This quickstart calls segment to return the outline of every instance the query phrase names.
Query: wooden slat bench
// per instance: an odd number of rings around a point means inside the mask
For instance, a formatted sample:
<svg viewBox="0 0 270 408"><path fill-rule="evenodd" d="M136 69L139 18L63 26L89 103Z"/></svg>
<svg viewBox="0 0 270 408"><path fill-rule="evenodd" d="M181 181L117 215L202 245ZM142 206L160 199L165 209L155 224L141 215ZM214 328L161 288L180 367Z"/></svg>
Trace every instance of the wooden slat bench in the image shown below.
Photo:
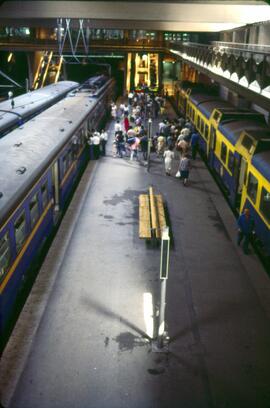
<svg viewBox="0 0 270 408"><path fill-rule="evenodd" d="M154 194L152 186L149 189L149 194L141 194L139 197L139 238L149 239L153 238L160 239L162 232L163 228L166 227L166 222L163 201L161 194Z"/></svg>

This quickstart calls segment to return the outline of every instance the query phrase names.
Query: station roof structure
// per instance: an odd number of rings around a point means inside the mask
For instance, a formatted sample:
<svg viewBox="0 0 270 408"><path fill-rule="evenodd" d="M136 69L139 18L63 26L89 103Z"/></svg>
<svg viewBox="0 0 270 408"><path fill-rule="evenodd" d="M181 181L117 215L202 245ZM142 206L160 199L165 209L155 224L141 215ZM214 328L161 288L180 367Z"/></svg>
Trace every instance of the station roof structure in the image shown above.
<svg viewBox="0 0 270 408"><path fill-rule="evenodd" d="M117 1L108 0L104 1L20 1L0 1L0 25L21 25L23 20L24 25L31 26L55 26L55 19L60 17L74 19L89 19L89 27L100 28L130 29L183 31L190 32L217 32L236 28L249 24L270 20L270 1L250 0L245 1L229 0L224 1L214 0L203 1L199 0L173 0L165 1L161 0Z"/></svg>

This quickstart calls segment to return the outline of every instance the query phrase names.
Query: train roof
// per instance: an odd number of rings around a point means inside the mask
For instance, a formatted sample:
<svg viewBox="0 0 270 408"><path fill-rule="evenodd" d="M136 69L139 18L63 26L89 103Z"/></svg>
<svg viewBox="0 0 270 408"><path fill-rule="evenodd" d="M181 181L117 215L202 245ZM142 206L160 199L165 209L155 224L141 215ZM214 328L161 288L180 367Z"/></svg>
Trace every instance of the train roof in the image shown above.
<svg viewBox="0 0 270 408"><path fill-rule="evenodd" d="M245 131L252 136L255 140L270 139L270 128L265 125L259 123L252 118L248 118L244 119L241 119L221 122L218 127L218 129L234 146L237 142L242 132Z"/></svg>
<svg viewBox="0 0 270 408"><path fill-rule="evenodd" d="M255 168L260 172L263 177L265 177L270 183L270 151L266 151L254 155L252 159L252 163Z"/></svg>
<svg viewBox="0 0 270 408"><path fill-rule="evenodd" d="M216 96L203 93L195 93L190 96L190 99L205 116L209 119L212 113L215 108L219 109L220 108L229 108L233 109L233 107L229 102L221 100L221 99Z"/></svg>
<svg viewBox="0 0 270 408"><path fill-rule="evenodd" d="M81 91L75 94L71 97L67 97L29 121L22 127L16 129L10 133L9 137L0 139L0 161L1 165L0 180L0 217L1 222L17 201L21 194L28 189L43 172L72 135L79 127L93 107L98 101L93 98L89 98L89 93Z"/></svg>
<svg viewBox="0 0 270 408"><path fill-rule="evenodd" d="M30 92L24 94L17 97L13 98L14 103L14 107L12 110L11 104L11 100L7 100L0 103L0 132L3 132L11 126L17 123L19 119L28 116L30 116L34 113L42 109L43 105L48 106L56 99L61 95L64 95L68 92L78 87L79 83L72 81L62 81L55 84L52 84L40 89Z"/></svg>
<svg viewBox="0 0 270 408"><path fill-rule="evenodd" d="M190 98L191 102L192 102L196 105L198 105L203 102L215 100L216 101L221 100L217 96L211 95L204 93L200 92L196 93L198 92L190 94Z"/></svg>
<svg viewBox="0 0 270 408"><path fill-rule="evenodd" d="M218 99L214 99L203 102L201 102L198 107L199 110L209 119L214 109L220 109L227 108L231 109L232 107L232 106L229 102Z"/></svg>
<svg viewBox="0 0 270 408"><path fill-rule="evenodd" d="M100 75L98 76L92 77L90 78L82 84L81 89L87 90L92 93L91 94L92 96L96 96L97 97L100 93L100 92L103 87L107 82L108 81L108 77L104 75Z"/></svg>

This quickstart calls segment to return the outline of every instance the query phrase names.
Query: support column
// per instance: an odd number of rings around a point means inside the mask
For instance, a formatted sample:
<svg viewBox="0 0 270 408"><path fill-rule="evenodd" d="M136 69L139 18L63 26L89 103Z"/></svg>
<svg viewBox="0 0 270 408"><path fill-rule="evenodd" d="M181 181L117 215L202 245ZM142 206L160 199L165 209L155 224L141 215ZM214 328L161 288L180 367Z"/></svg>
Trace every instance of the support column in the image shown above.
<svg viewBox="0 0 270 408"><path fill-rule="evenodd" d="M136 55L135 53L131 53L131 61L130 78L130 89L134 89L135 85L135 55Z"/></svg>
<svg viewBox="0 0 270 408"><path fill-rule="evenodd" d="M34 60L34 56L32 52L28 52L27 55L27 60L28 72L28 76L29 90L32 88L33 80L33 76Z"/></svg>
<svg viewBox="0 0 270 408"><path fill-rule="evenodd" d="M127 82L127 78L128 62L128 53L125 53L124 64L123 69L124 73L123 86L123 96L126 96L128 92Z"/></svg>
<svg viewBox="0 0 270 408"><path fill-rule="evenodd" d="M160 91L163 87L163 59L164 55L163 53L159 53L158 56L158 75L159 89Z"/></svg>

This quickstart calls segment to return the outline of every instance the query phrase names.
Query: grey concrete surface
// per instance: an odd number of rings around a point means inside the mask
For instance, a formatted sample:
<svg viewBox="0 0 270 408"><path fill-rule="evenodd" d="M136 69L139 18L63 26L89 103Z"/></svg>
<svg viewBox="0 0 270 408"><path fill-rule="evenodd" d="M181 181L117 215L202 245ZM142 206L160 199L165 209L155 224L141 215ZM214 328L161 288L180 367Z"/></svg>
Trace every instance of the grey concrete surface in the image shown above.
<svg viewBox="0 0 270 408"><path fill-rule="evenodd" d="M84 180L86 189L78 201L74 197L73 210L76 214L76 204L80 205L67 241L64 235L56 238L65 248L60 264L56 254L51 260L50 268L57 264L57 273L18 380L8 406L14 408L143 408L270 407L270 380L268 372L270 364L269 279L253 253L246 258L235 244L235 220L202 162L196 161L191 172L190 185L186 188L175 177L166 177L161 160L153 157L149 174L141 163L115 158L110 155L97 163L90 183ZM164 196L171 224L173 242L167 291L166 326L170 340L168 353L153 353L146 331L143 298L145 293L151 293L154 306L159 303L159 249L147 246L138 236L138 195L146 190L150 184Z"/></svg>

